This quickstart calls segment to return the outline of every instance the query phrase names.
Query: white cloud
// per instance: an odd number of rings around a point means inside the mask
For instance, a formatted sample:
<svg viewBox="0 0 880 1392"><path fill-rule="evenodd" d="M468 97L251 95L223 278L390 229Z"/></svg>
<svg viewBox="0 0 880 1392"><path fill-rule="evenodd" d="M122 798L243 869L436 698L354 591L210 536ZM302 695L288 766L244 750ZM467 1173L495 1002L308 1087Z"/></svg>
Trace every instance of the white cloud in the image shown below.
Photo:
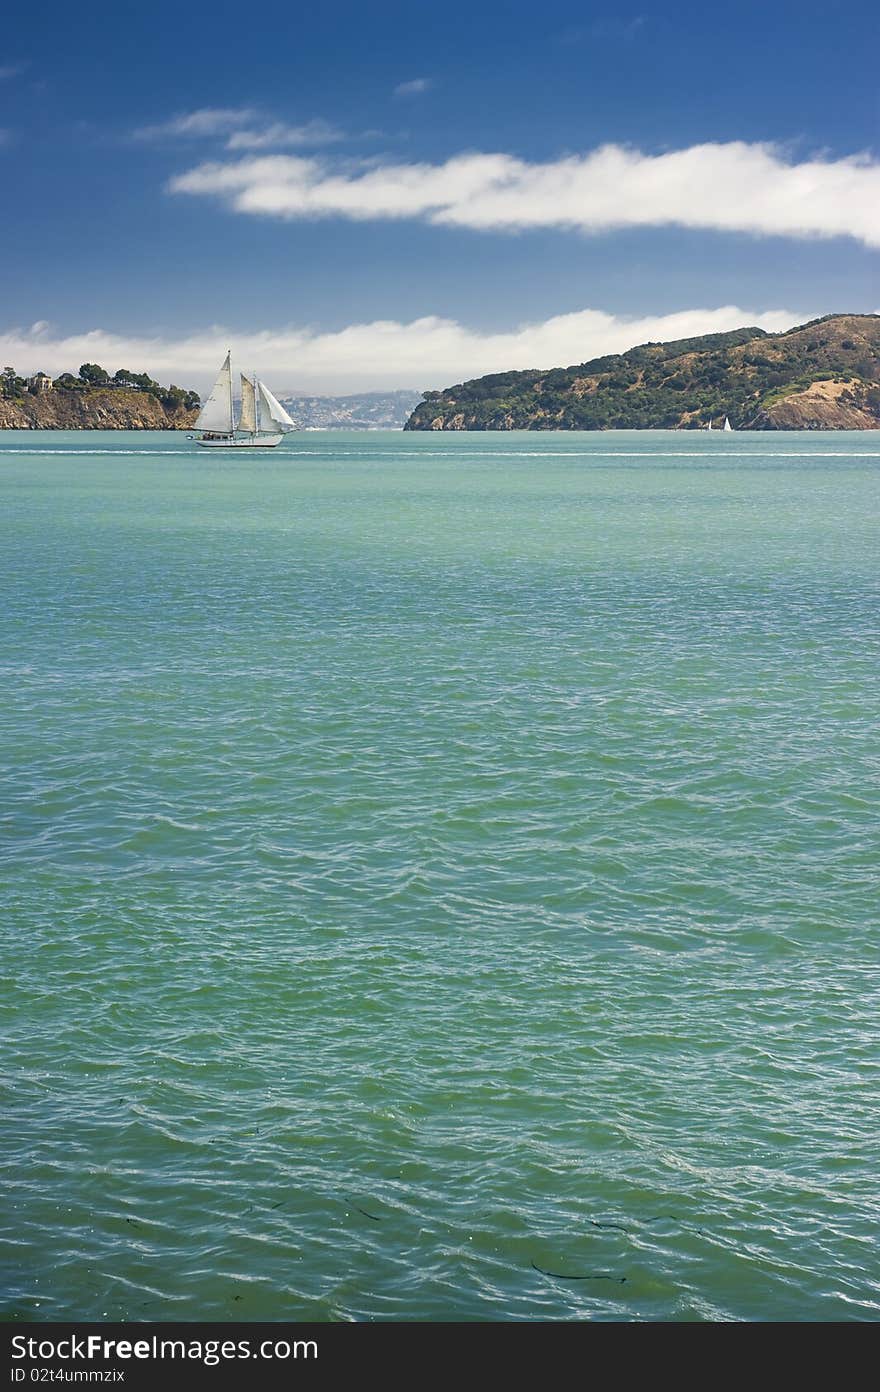
<svg viewBox="0 0 880 1392"><path fill-rule="evenodd" d="M297 127L278 122L273 123L261 130L236 130L228 138L227 149L253 149L318 146L337 142L346 139L345 132L317 117Z"/></svg>
<svg viewBox="0 0 880 1392"><path fill-rule="evenodd" d="M226 134L256 119L259 113L250 108L203 108L187 113L181 113L162 123L141 127L134 132L136 138L146 140L159 139L167 137L200 138Z"/></svg>
<svg viewBox="0 0 880 1392"><path fill-rule="evenodd" d="M10 64L0 65L0 81L11 79L21 74L28 66L26 62L19 62Z"/></svg>
<svg viewBox="0 0 880 1392"><path fill-rule="evenodd" d="M393 90L393 95L397 97L408 97L422 94L430 89L433 85L433 80L429 78L421 77L398 84Z"/></svg>
<svg viewBox="0 0 880 1392"><path fill-rule="evenodd" d="M850 236L871 246L880 246L880 164L865 155L791 163L771 144L702 144L660 155L648 155L616 145L542 164L530 164L505 154L466 153L439 164L372 164L353 174L324 160L281 155L202 164L170 181L172 192L221 196L235 211L284 218L419 219L433 224L506 231L551 227L596 232L617 228L666 225L799 237Z"/></svg>
<svg viewBox="0 0 880 1392"><path fill-rule="evenodd" d="M754 324L775 333L811 317L779 309L758 313L732 306L711 309L693 309L657 316L627 319L589 308L499 332L483 332L449 319L429 315L406 323L392 320L355 324L331 333L303 326L243 333L217 327L179 338L128 337L99 330L59 337L44 323L0 334L0 358L21 372L77 370L82 361L96 361L112 372L121 367L148 372L157 379L203 390L213 380L228 345L238 363L265 376L277 393L290 391L335 392L389 388L438 388L490 372L537 367L566 366L649 341L665 341Z"/></svg>
<svg viewBox="0 0 880 1392"><path fill-rule="evenodd" d="M134 137L139 140L151 141L170 138L196 139L225 138L226 147L231 150L249 150L292 147L312 147L325 145L346 139L346 133L319 117L296 126L276 121L261 126L254 124L266 119L257 110L247 107L232 108L205 108L179 114L164 122L142 127L134 131Z"/></svg>

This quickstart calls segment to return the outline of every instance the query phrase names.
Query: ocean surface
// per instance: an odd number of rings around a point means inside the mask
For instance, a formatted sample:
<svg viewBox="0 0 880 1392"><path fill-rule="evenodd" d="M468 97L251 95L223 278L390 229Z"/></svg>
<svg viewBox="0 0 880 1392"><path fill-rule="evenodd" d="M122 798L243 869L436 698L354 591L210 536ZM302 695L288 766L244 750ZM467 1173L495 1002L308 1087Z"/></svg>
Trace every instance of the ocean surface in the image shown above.
<svg viewBox="0 0 880 1392"><path fill-rule="evenodd" d="M880 434L297 434L264 458L198 450L180 434L6 433L0 436L0 831L3 959L2 1314L24 1320L876 1320L880 1311L878 924L880 889Z"/></svg>

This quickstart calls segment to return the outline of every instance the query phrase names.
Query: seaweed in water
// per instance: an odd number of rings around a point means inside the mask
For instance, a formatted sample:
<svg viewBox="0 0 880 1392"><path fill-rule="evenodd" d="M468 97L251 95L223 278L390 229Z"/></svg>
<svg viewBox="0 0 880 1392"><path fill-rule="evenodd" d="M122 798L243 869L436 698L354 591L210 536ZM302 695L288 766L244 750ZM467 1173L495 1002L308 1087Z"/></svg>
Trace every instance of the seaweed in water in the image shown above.
<svg viewBox="0 0 880 1392"><path fill-rule="evenodd" d="M353 1199L349 1198L348 1197L347 1202L351 1203L356 1210L372 1221L377 1222L383 1221L380 1217L371 1213L355 1203Z"/></svg>
<svg viewBox="0 0 880 1392"><path fill-rule="evenodd" d="M617 1276L607 1273L592 1273L580 1274L555 1272L542 1268L532 1261L531 1266L541 1274L555 1279L564 1280L591 1281L610 1281L622 1284L628 1279L624 1276Z"/></svg>

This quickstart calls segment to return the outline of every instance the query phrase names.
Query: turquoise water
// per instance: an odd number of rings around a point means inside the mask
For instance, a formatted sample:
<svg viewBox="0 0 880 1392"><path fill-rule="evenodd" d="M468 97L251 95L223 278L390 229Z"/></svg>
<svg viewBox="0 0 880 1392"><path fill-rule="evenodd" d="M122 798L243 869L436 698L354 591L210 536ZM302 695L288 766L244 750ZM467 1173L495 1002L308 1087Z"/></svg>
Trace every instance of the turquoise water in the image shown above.
<svg viewBox="0 0 880 1392"><path fill-rule="evenodd" d="M878 1309L878 812L880 808L880 435L716 435L643 432L595 435L295 434L269 458L199 453L179 435L8 433L1 437L0 794L3 917L3 1308L8 1318L147 1320L524 1319L877 1319Z"/></svg>

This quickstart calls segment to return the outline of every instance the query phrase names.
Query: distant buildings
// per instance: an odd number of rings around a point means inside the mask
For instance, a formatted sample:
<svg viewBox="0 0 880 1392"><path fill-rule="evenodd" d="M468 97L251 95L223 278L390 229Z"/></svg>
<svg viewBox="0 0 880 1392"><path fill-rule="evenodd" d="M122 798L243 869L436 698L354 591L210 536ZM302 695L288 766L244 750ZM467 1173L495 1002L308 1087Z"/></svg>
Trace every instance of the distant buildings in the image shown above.
<svg viewBox="0 0 880 1392"><path fill-rule="evenodd" d="M47 374L43 372L39 372L34 375L26 379L27 390L33 394L40 394L52 390L53 386L53 379Z"/></svg>

